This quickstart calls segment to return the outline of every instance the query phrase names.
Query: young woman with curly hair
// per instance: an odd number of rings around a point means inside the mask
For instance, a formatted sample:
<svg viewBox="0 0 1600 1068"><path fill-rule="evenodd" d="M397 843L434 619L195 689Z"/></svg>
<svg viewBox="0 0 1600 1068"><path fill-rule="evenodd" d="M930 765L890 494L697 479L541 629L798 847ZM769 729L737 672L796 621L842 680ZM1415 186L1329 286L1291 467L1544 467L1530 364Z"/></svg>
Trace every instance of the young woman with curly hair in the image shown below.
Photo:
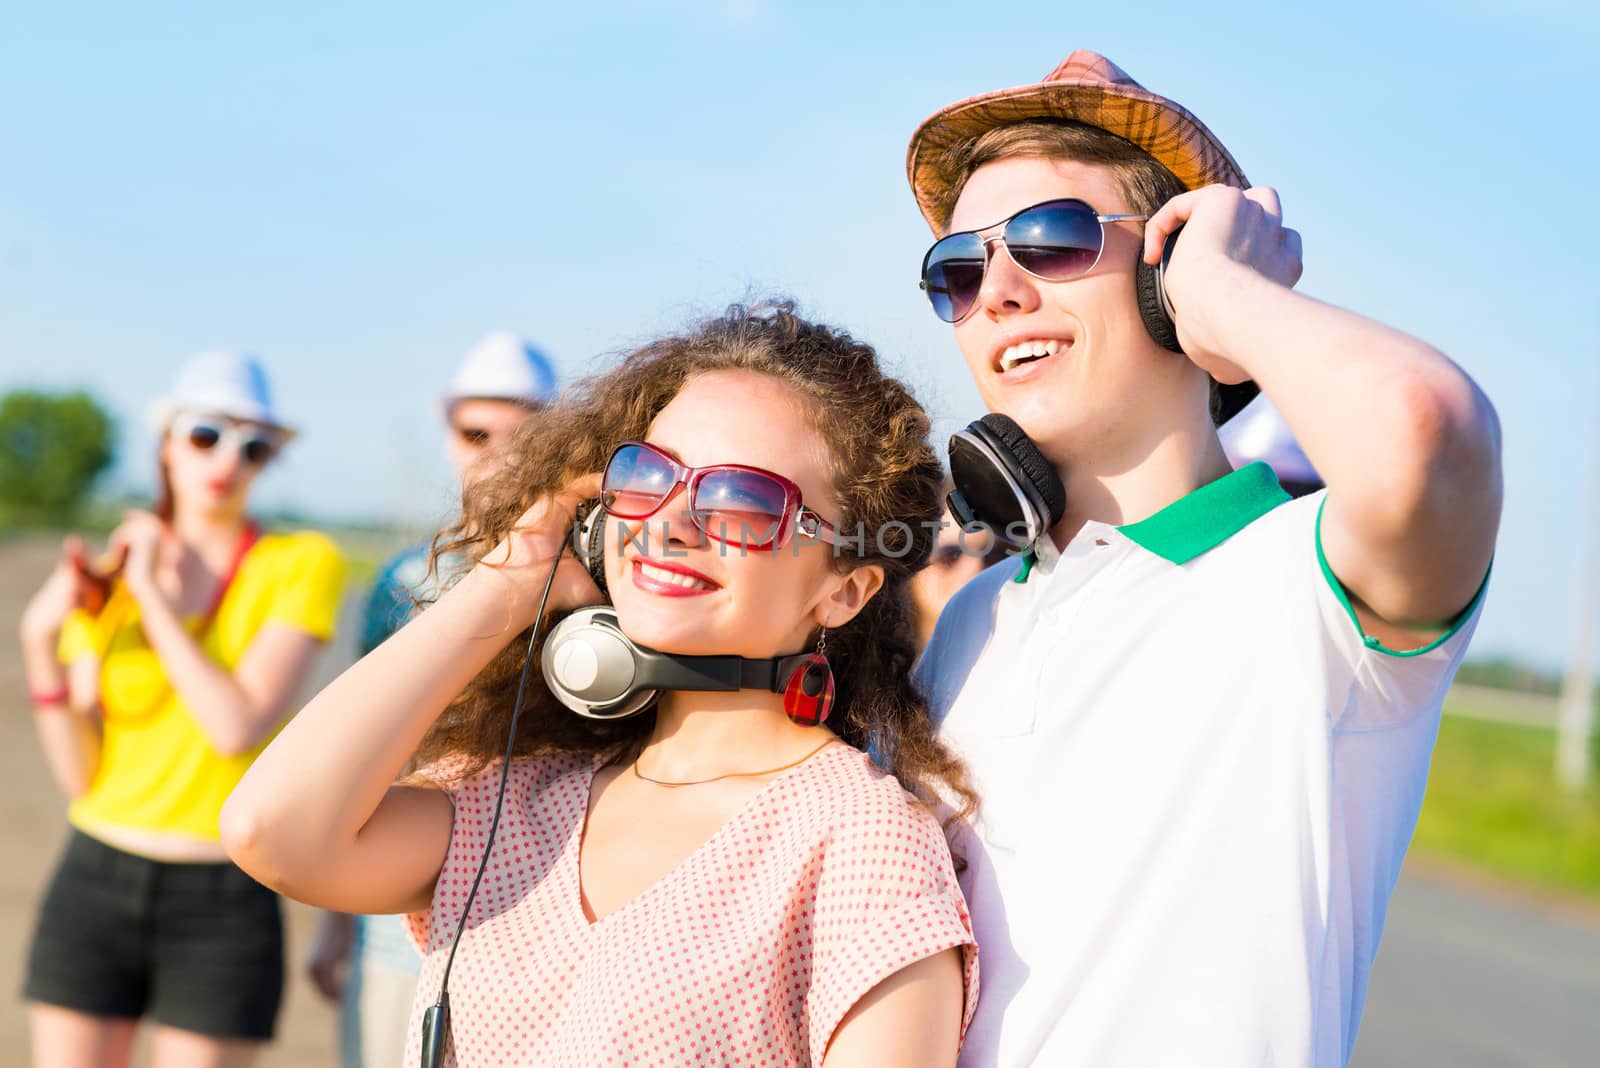
<svg viewBox="0 0 1600 1068"><path fill-rule="evenodd" d="M235 861L281 892L330 909L408 912L426 959L408 1042L417 1056L423 1008L434 1001L486 839L503 770L509 781L495 841L450 974L449 1046L460 1064L716 1063L862 1065L952 1065L977 995L976 952L945 837L930 805L941 798L963 814L974 804L961 764L935 739L926 704L909 682L916 638L905 583L929 556L939 513L940 468L928 443L928 418L904 386L883 374L871 348L779 306L732 309L686 334L654 341L576 388L512 441L504 469L465 494L462 520L438 551L476 561L438 601L318 696L258 762L227 804L224 835ZM671 654L771 658L821 651L833 673L836 704L821 727L790 719L781 692L667 691L636 717L602 722L575 716L537 685L524 698L510 769L499 766L539 595L555 565L546 623L603 598L582 563L565 550L578 506L597 496L607 505L604 571L620 627L634 643Z"/></svg>

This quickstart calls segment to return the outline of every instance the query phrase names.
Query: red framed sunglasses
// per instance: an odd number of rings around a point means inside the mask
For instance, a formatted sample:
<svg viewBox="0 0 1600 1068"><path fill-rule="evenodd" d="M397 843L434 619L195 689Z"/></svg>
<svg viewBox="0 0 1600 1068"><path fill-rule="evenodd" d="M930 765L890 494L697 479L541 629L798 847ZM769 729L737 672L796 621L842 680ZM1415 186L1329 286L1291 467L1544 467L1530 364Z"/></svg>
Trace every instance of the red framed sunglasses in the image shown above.
<svg viewBox="0 0 1600 1068"><path fill-rule="evenodd" d="M781 475L756 467L732 464L689 467L657 447L644 442L632 441L619 444L608 460L603 473L601 504L608 513L623 520L644 520L658 512L681 486L685 487L689 514L697 528L711 539L757 552L783 548L796 532L809 539L838 544L837 529L802 503L800 487Z"/></svg>

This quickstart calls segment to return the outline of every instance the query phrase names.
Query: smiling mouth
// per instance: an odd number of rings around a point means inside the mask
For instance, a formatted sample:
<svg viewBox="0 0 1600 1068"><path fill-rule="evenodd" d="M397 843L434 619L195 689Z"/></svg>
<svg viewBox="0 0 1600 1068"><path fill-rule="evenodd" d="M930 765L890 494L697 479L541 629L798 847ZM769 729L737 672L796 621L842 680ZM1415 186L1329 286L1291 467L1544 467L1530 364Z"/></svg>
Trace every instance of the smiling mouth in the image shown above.
<svg viewBox="0 0 1600 1068"><path fill-rule="evenodd" d="M689 593L710 592L720 588L716 583L698 576L654 565L637 558L634 562L634 573L636 584L662 593Z"/></svg>
<svg viewBox="0 0 1600 1068"><path fill-rule="evenodd" d="M1009 346L1001 352L997 365L999 373L1003 375L1018 367L1057 355L1061 351L1071 347L1072 342L1055 339L1021 341Z"/></svg>

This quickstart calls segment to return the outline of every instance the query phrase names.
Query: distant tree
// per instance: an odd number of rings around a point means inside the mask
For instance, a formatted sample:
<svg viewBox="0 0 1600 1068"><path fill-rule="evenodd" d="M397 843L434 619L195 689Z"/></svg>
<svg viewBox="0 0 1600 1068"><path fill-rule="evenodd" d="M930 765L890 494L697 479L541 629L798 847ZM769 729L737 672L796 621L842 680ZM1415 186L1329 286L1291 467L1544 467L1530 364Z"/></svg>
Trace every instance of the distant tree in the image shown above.
<svg viewBox="0 0 1600 1068"><path fill-rule="evenodd" d="M114 456L114 425L111 418L92 397L82 391L57 394L18 389L0 397L0 511L13 518L35 522L60 522L72 520L97 476L109 466Z"/></svg>

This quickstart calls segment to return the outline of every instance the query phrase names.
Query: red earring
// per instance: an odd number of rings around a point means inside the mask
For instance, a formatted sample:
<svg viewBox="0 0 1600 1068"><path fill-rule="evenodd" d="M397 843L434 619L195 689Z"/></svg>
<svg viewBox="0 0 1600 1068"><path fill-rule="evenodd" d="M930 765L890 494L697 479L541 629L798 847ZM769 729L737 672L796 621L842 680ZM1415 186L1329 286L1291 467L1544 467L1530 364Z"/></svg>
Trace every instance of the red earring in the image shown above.
<svg viewBox="0 0 1600 1068"><path fill-rule="evenodd" d="M819 726L827 720L834 700L834 676L825 655L826 630L824 626L816 652L806 656L792 673L784 691L784 708L789 720L803 726Z"/></svg>

